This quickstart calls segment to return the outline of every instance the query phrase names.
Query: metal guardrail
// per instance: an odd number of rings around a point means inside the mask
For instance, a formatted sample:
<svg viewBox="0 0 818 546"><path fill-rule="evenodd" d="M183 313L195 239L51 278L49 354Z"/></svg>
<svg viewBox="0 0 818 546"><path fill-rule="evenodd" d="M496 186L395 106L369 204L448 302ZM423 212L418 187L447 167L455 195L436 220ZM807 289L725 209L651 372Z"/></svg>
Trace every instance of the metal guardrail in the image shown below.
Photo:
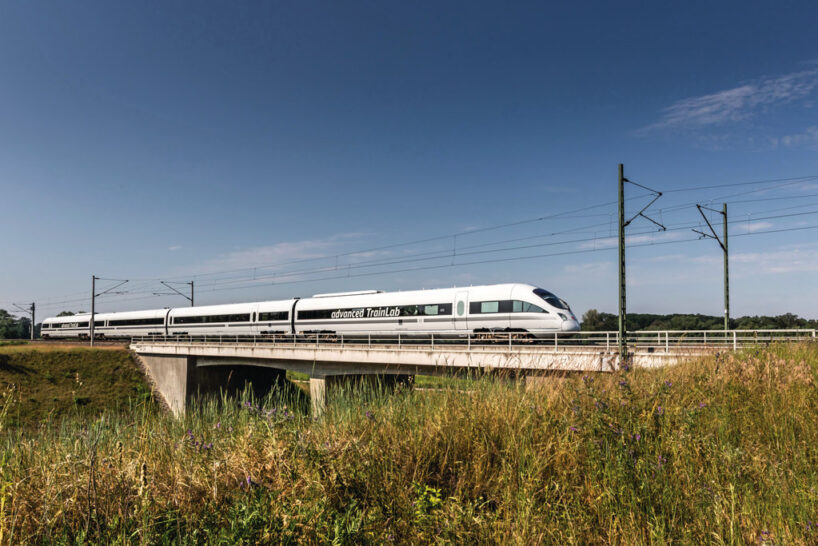
<svg viewBox="0 0 818 546"><path fill-rule="evenodd" d="M583 349L616 350L618 343L618 331L602 332L554 332L534 338L515 332L487 334L483 333L445 334L430 332L414 332L403 334L340 334L206 335L196 336L182 335L133 337L131 343L241 344L257 346L305 348L311 346L321 348L372 347L407 350L453 350L508 347L520 349L549 348L556 350ZM668 352L672 350L718 348L733 350L776 342L792 342L816 340L816 329L789 329L785 330L673 330L628 332L626 339L629 348L649 352Z"/></svg>

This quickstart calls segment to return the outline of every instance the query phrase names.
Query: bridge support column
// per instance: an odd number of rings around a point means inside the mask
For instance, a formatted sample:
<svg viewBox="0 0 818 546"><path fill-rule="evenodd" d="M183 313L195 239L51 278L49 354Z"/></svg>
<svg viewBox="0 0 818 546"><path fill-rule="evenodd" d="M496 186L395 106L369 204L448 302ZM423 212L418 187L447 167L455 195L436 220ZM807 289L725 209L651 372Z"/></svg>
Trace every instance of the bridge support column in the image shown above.
<svg viewBox="0 0 818 546"><path fill-rule="evenodd" d="M244 390L247 386L251 386L254 396L260 397L269 392L274 385L283 384L286 380L286 371L278 369L248 365L212 365L198 366L196 357L187 356L142 354L139 358L159 393L172 411L178 415L183 414L187 403L195 397L211 395L220 396L223 391L232 397Z"/></svg>
<svg viewBox="0 0 818 546"><path fill-rule="evenodd" d="M399 385L403 385L407 388L412 388L414 381L414 375L398 374L350 374L342 375L310 376L310 393L312 412L314 417L320 416L326 408L327 401L332 395L333 390L343 389L370 388L379 387L390 391L396 389Z"/></svg>

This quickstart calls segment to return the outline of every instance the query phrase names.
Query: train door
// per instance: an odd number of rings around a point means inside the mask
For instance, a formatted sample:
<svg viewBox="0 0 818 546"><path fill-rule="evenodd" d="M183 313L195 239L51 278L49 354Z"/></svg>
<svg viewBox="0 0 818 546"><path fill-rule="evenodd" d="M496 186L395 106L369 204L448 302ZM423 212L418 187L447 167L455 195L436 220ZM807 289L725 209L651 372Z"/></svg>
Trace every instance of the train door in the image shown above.
<svg viewBox="0 0 818 546"><path fill-rule="evenodd" d="M469 303L468 300L468 291L456 292L455 302L453 312L453 318L456 331L457 330L468 330L468 323L467 316Z"/></svg>

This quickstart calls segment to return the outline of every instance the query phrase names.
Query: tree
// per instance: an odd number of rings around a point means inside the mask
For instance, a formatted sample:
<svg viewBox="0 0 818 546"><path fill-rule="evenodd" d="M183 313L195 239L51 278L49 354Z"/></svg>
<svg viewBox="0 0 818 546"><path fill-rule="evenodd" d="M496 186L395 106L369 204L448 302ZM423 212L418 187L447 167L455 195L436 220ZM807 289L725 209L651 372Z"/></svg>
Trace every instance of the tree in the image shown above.
<svg viewBox="0 0 818 546"><path fill-rule="evenodd" d="M0 339L12 339L16 337L17 329L16 319L4 309L0 309Z"/></svg>
<svg viewBox="0 0 818 546"><path fill-rule="evenodd" d="M610 331L618 329L618 319L616 315L600 312L595 309L590 309L582 315L581 329L584 331Z"/></svg>
<svg viewBox="0 0 818 546"><path fill-rule="evenodd" d="M57 317L68 316L74 316L75 314L74 312L68 311L62 311L56 315Z"/></svg>

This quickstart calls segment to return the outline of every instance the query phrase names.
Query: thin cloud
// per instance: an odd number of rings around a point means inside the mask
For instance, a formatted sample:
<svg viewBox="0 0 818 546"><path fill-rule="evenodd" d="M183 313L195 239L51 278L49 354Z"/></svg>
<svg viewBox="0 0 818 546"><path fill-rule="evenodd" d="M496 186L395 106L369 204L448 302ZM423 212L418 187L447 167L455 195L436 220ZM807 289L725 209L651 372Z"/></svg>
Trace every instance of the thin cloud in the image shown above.
<svg viewBox="0 0 818 546"><path fill-rule="evenodd" d="M268 274L284 268L291 269L295 268L300 270L312 267L325 267L329 264L335 264L335 255L345 253L348 244L360 241L365 235L360 233L345 233L322 239L282 242L271 245L243 249L226 253L205 261L191 268L188 274L202 275L241 269L246 270L258 269L258 274ZM353 257L372 257L375 252L362 252L351 255ZM292 262L300 262L296 268Z"/></svg>
<svg viewBox="0 0 818 546"><path fill-rule="evenodd" d="M182 249L182 246L180 245L175 245L168 247L168 250L171 251L176 251Z"/></svg>
<svg viewBox="0 0 818 546"><path fill-rule="evenodd" d="M818 147L818 126L813 125L801 132L772 139L772 143L773 147L796 147L803 146ZM813 184L812 187L818 187L818 185Z"/></svg>
<svg viewBox="0 0 818 546"><path fill-rule="evenodd" d="M769 107L792 102L809 97L818 86L818 69L810 69L773 78L763 78L741 86L705 95L683 99L664 109L661 118L656 122L636 131L641 134L662 130L699 128L747 120Z"/></svg>
<svg viewBox="0 0 818 546"><path fill-rule="evenodd" d="M744 223L738 224L737 229L740 231L750 232L754 232L768 229L773 227L775 224L768 222L752 222L750 223Z"/></svg>
<svg viewBox="0 0 818 546"><path fill-rule="evenodd" d="M732 264L737 264L738 269L741 273L748 271L747 266L753 274L762 273L778 274L800 272L818 272L818 250L807 248L796 248L793 249L767 253L744 253L729 257Z"/></svg>

